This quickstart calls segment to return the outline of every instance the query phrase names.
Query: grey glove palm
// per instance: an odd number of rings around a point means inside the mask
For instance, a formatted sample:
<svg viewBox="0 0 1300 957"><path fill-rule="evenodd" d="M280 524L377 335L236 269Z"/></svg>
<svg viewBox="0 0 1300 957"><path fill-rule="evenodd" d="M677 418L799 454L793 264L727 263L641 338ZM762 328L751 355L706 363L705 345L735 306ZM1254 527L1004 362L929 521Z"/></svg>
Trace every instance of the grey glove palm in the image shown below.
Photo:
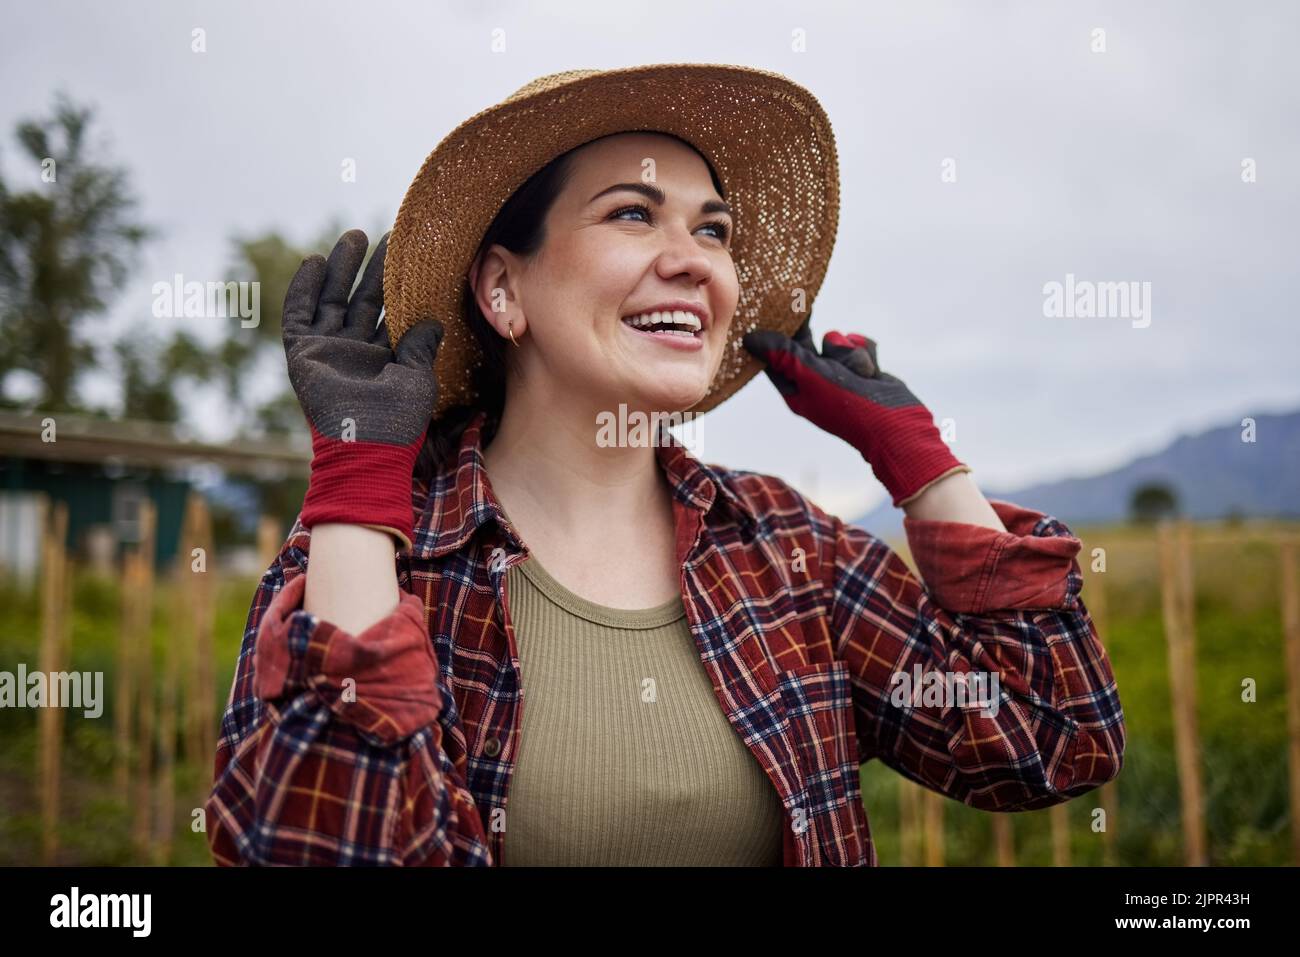
<svg viewBox="0 0 1300 957"><path fill-rule="evenodd" d="M383 299L382 276L388 236L382 238L354 295L348 296L369 243L362 230L349 230L339 240L327 260L318 255L306 258L291 282L284 303L282 330L289 378L311 429L314 457L301 519L305 527L326 522L356 523L389 531L410 547L413 533L411 486L413 468L438 396L433 362L445 328L432 318L413 325L392 350L384 322L378 321Z"/></svg>

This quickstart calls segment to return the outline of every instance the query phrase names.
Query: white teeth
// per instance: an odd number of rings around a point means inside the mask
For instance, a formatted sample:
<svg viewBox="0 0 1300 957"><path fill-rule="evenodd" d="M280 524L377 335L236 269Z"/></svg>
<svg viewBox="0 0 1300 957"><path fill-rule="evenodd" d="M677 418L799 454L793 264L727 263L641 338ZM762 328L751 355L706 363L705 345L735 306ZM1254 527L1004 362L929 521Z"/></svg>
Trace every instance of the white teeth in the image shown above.
<svg viewBox="0 0 1300 957"><path fill-rule="evenodd" d="M684 328L680 330L667 330L662 334L673 334L694 337L695 333L702 330L702 323L699 317L689 312L679 310L670 312L654 312L642 314L624 319L626 323L635 327L644 327L659 323L671 323Z"/></svg>

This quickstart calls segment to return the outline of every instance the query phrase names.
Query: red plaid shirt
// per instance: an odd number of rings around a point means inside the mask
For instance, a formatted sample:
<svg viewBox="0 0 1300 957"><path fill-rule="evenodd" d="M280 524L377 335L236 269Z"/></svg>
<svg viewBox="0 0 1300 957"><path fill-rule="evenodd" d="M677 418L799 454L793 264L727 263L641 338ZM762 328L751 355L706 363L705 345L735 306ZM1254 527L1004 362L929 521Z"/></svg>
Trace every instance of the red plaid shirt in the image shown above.
<svg viewBox="0 0 1300 957"><path fill-rule="evenodd" d="M1060 521L1005 502L992 502L1008 532L964 524L904 519L923 584L882 540L825 512L778 478L702 464L677 443L655 449L672 491L683 600L700 658L727 719L763 768L785 807L785 866L877 864L860 789L860 764L875 758L922 785L974 807L1000 812L1044 808L1086 793L1118 775L1126 735L1112 667L1080 597L1079 542ZM500 865L524 697L504 572L530 554L491 493L481 457L482 411L463 431L458 456L426 487L414 482L415 542L395 557L402 598L392 614L356 636L301 610L311 533L298 520L255 594L221 732L206 820L212 853L219 864ZM896 694L895 675L998 673L997 709L987 699L939 702Z"/></svg>

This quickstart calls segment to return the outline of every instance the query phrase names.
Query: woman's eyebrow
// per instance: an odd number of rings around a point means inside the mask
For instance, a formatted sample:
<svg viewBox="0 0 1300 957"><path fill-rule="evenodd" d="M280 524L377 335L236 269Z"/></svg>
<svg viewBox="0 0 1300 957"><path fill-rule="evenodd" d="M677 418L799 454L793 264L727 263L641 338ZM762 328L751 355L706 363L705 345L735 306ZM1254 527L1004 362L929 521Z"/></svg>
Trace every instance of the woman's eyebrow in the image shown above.
<svg viewBox="0 0 1300 957"><path fill-rule="evenodd" d="M640 193L659 206L665 205L666 196L663 190L655 185L637 182L615 184L599 192L589 200L589 204L606 195L617 191L626 190ZM731 209L726 202L719 200L708 200L703 203L700 212L705 213L721 212L731 215Z"/></svg>

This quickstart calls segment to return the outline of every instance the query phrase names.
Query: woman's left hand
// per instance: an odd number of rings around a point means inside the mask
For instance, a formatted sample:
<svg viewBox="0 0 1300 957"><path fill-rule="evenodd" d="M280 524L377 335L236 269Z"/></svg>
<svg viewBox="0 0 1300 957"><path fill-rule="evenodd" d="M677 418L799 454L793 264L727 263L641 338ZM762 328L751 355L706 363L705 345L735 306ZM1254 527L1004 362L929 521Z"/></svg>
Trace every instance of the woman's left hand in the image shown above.
<svg viewBox="0 0 1300 957"><path fill-rule="evenodd" d="M817 352L810 329L811 314L792 338L770 330L753 331L742 337L745 348L765 363L765 371L791 409L824 430L847 441L859 451L892 496L894 506L902 506L940 478L970 468L956 459L942 438L929 411L898 378L880 370L874 341L858 334L825 333L821 355Z"/></svg>

